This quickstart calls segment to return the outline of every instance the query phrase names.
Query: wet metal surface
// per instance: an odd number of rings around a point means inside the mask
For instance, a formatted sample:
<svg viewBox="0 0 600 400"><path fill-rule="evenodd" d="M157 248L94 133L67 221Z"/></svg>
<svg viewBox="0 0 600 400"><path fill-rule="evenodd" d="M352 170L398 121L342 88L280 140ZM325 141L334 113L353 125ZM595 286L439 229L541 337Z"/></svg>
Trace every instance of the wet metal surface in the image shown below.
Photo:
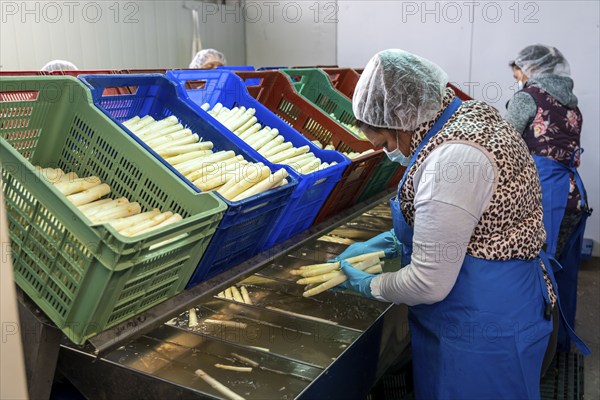
<svg viewBox="0 0 600 400"><path fill-rule="evenodd" d="M219 398L224 396L193 373L200 368L242 397L258 399L289 399L297 397L309 387L314 390L318 381L327 382L326 387L334 382L328 372L348 368L357 368L356 364L340 366L345 360L355 360L374 339L376 347L380 338L371 328L376 325L381 326L381 318L391 306L350 293L329 291L307 298L303 297L304 286L294 283L299 279L288 271L305 265L326 262L341 253L348 245L330 241L337 239L359 241L366 240L392 227L389 206L384 203L326 233L327 241L316 237L286 253L277 256L249 276L241 276L236 280L228 277L227 284L247 287L252 305L216 297L206 297L194 306L198 324L194 327L189 325L189 311L185 311L158 328L108 354L100 363L110 363L140 376L154 377L167 385L172 384L180 391L172 393L193 393ZM240 355L260 364L249 372L234 371L217 368L215 364L248 366L233 354ZM361 350L357 354L352 345L360 342Z"/></svg>

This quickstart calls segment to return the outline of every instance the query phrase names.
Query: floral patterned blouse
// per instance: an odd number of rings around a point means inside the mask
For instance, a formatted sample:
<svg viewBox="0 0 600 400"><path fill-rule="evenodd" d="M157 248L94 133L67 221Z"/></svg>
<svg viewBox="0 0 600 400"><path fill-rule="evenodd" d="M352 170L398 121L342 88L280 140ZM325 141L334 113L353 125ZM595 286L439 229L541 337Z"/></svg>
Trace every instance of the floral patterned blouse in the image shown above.
<svg viewBox="0 0 600 400"><path fill-rule="evenodd" d="M537 112L532 122L523 132L523 137L532 155L537 155L547 157L568 166L578 167L580 162L580 138L582 122L582 116L578 108L569 108L558 102L555 98L539 87L530 86L522 90L532 96L537 105ZM571 173L571 182L567 208L572 209L578 208L581 197Z"/></svg>

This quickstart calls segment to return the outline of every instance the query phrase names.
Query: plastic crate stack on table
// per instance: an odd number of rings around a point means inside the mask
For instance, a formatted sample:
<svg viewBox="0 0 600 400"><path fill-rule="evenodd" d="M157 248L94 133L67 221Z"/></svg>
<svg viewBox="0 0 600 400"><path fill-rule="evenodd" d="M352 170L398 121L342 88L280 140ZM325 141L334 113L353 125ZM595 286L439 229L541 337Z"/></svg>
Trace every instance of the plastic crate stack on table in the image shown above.
<svg viewBox="0 0 600 400"><path fill-rule="evenodd" d="M6 204L16 282L24 291L73 342L81 344L88 338L181 292L189 280L222 218L226 205L212 193L197 193L174 178L171 171L156 160L145 156L137 143L93 105L90 91L77 79L66 76L42 76L38 77L3 77L0 81L0 158L2 165L2 181ZM100 203L107 204L102 211L106 216L116 210L109 208L110 201L137 208L134 225L130 219L115 219L108 223L99 221ZM142 232L144 226L151 226L147 217L164 211L181 215L178 222ZM71 192L77 192L85 182L100 185L83 192L66 196ZM105 198L89 205L80 205L104 194ZM19 91L35 95L25 97L8 95ZM99 213L91 214L92 204ZM93 195L97 187L104 191ZM128 225L136 230L123 230Z"/></svg>
<svg viewBox="0 0 600 400"><path fill-rule="evenodd" d="M323 207L315 222L319 223L344 210L354 205L368 191L370 197L384 190L386 186L382 183L373 185L380 179L373 179L384 157L382 149L376 149L366 140L359 139L338 123L326 113L299 94L293 87L290 78L285 74L279 71L266 71L236 73L244 79L250 79L261 78L261 86L247 87L249 92L268 108L304 135L311 140L317 140L324 145L331 145L337 150L345 153L352 152L361 154L352 159L349 168L336 188Z"/></svg>
<svg viewBox="0 0 600 400"><path fill-rule="evenodd" d="M261 162L274 173L283 167L273 165L231 133L223 129L212 121L212 117L180 96L177 85L162 75L148 75L95 75L83 76L79 78L91 88L94 104L117 123L144 148L146 157L157 159L171 170L178 178L196 191L201 190L181 172L176 169L134 133L121 123L133 117L151 116L157 121L174 115L183 127L189 129L206 141L212 142L212 151L230 151L250 162ZM257 254L270 238L269 234L288 205L297 186L297 182L290 167L284 167L289 174L287 184L238 201L227 200L217 193L228 206L227 210L209 246L187 286L192 286L234 266ZM124 95L106 96L102 94L106 87L135 87L135 93ZM233 173L223 170L221 177Z"/></svg>
<svg viewBox="0 0 600 400"><path fill-rule="evenodd" d="M180 70L167 72L167 77L178 83L183 96L188 96L190 102L200 107L207 102L211 110L219 103L227 108L240 107L254 110L252 123L260 125L262 133L269 128L276 134L280 144L288 147L288 152L302 148L312 153L323 163L330 164L325 168L320 168L308 173L299 173L293 168L294 175L298 180L298 186L292 195L291 200L275 225L268 241L263 249L273 246L305 230L311 226L325 201L341 178L350 161L337 151L322 150L296 131L248 94L243 81L233 72L222 70ZM213 121L227 130L220 122L210 116ZM285 156L285 151L281 151L277 156ZM291 157L285 157L281 159L282 163ZM196 88L190 87L197 84ZM270 145L277 143L273 141ZM248 71L246 73L256 73Z"/></svg>
<svg viewBox="0 0 600 400"><path fill-rule="evenodd" d="M327 74L318 69L309 68L307 69L282 69L281 71L289 76L292 80L294 89L301 95L341 125L350 133L369 144L368 140L354 126L355 121L351 101L333 88ZM386 190L392 181L397 179L396 186L400 179L404 169L397 164L392 162L386 157L382 157L380 162L364 190L358 198L358 202L364 201Z"/></svg>
<svg viewBox="0 0 600 400"><path fill-rule="evenodd" d="M49 73L52 75L65 76L69 76L78 77L79 75L96 74L120 74L120 70L56 70ZM109 95L123 93L129 93L129 90L126 88L106 88L106 94Z"/></svg>

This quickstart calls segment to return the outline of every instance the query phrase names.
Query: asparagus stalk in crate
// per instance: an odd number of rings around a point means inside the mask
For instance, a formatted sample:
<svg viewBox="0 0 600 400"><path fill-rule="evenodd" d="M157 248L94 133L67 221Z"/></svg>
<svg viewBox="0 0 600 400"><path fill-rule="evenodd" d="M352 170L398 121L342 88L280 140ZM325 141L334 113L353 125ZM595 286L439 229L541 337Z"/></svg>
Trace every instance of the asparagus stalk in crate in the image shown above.
<svg viewBox="0 0 600 400"><path fill-rule="evenodd" d="M116 231L126 236L135 236L153 231L182 220L182 215L168 211L164 213L157 209L143 213L141 206L138 202L130 202L128 198L122 197L117 199L103 198L111 193L111 188L97 177L93 176L80 178L74 173L66 173L60 169L36 167L35 168L42 177L52 184L94 224L106 223L111 225Z"/></svg>
<svg viewBox="0 0 600 400"><path fill-rule="evenodd" d="M203 191L215 190L225 198L232 201L238 201L286 184L287 171L281 169L273 173L261 163L252 163L231 151L223 151L213 152L213 142L203 140L189 129L182 126L174 115L156 122L152 117L141 117L137 116L123 123L135 134L198 188ZM228 126L234 129L241 128L243 123L237 120L243 114L249 114L244 117L244 124L252 120L253 111L237 110L238 116L230 115L227 121Z"/></svg>
<svg viewBox="0 0 600 400"><path fill-rule="evenodd" d="M237 107L229 109L218 103L211 109L207 102L201 107L268 160L273 163L289 165L302 174L307 174L318 171L336 164L336 162L329 163L323 162L312 153L308 145L296 148L291 142L287 142L277 129L261 125L254 116L255 110L251 108Z"/></svg>

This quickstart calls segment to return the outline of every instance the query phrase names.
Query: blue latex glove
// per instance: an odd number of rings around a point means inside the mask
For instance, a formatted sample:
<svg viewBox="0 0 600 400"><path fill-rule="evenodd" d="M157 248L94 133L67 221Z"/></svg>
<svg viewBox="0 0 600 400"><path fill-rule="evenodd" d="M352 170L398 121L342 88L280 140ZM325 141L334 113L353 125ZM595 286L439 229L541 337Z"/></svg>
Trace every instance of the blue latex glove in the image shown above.
<svg viewBox="0 0 600 400"><path fill-rule="evenodd" d="M374 252L381 251L385 251L385 258L397 258L400 254L400 245L396 239L392 228L392 230L384 232L372 238L365 242L358 242L351 245L343 252L331 261L338 261L364 254Z"/></svg>
<svg viewBox="0 0 600 400"><path fill-rule="evenodd" d="M348 280L337 286L337 288L350 289L355 291L368 298L373 298L371 291L370 284L375 275L364 272L353 267L346 260L342 260L340 265L341 270L347 275Z"/></svg>

